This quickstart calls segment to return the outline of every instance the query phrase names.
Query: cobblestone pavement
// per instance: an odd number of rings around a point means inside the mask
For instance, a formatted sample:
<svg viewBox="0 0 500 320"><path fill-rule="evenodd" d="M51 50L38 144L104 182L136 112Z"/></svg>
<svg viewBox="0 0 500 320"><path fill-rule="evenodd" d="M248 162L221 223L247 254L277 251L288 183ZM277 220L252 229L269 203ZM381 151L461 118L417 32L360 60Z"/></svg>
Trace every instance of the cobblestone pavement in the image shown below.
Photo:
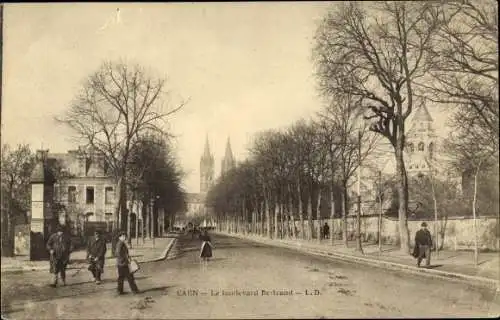
<svg viewBox="0 0 500 320"><path fill-rule="evenodd" d="M89 282L88 272L69 277L68 286L54 289L47 286L51 276L45 272L36 272L13 274L2 280L2 312L10 319L97 319L220 318L280 318L361 317L365 318L384 317L457 317L496 316L500 314L500 300L496 292L471 287L465 284L425 278L327 259L282 248L276 248L239 239L214 236L214 259L204 267L198 259L200 242L183 236L176 244L184 250L176 259L159 262L144 264L137 275L139 288L145 292L137 295L116 296L115 269L106 268L105 282L99 286Z"/></svg>

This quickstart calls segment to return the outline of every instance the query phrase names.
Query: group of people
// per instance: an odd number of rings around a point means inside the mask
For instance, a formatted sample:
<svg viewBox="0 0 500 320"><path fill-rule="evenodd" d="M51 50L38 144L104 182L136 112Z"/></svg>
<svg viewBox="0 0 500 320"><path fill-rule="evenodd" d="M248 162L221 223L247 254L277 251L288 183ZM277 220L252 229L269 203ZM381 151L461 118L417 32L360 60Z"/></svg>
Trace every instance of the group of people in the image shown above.
<svg viewBox="0 0 500 320"><path fill-rule="evenodd" d="M62 227L59 227L56 232L49 237L47 244L47 248L50 255L50 271L54 276L53 287L57 287L59 278L61 279L63 285L66 285L66 269L69 261L71 250L71 240ZM118 241L115 248L116 265L118 273L117 286L118 295L124 294L124 281L126 278L133 293L140 293L133 274L130 270L131 259L126 241L126 233L121 231L118 235ZM87 253L88 269L91 273L96 284L101 284L107 249L106 241L100 231L95 231L94 237L89 242L87 249Z"/></svg>

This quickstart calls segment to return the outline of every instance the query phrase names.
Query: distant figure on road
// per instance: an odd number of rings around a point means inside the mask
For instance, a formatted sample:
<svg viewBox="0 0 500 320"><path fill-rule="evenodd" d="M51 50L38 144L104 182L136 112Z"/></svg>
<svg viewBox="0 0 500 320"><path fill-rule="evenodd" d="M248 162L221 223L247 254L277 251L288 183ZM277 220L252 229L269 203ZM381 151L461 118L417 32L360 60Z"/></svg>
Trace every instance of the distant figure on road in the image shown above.
<svg viewBox="0 0 500 320"><path fill-rule="evenodd" d="M63 228L59 226L56 232L50 236L47 242L47 249L50 254L50 272L54 274L54 281L52 285L54 287L56 287L58 283L58 275L60 272L61 280L63 281L63 285L66 285L66 268L69 261L70 254L71 248L71 241L69 237L64 232Z"/></svg>
<svg viewBox="0 0 500 320"><path fill-rule="evenodd" d="M125 278L127 279L130 289L136 294L140 292L136 284L133 273L130 272L129 265L131 261L129 254L128 247L126 243L126 232L120 232L115 252L116 253L118 274L117 286L118 294L120 295L124 294L123 287Z"/></svg>
<svg viewBox="0 0 500 320"><path fill-rule="evenodd" d="M416 232L415 241L415 246L413 254L414 257L417 258L417 266L420 267L421 262L425 257L426 261L426 266L430 265L431 252L432 242L432 237L427 227L426 222L422 222L420 230Z"/></svg>
<svg viewBox="0 0 500 320"><path fill-rule="evenodd" d="M329 239L330 231L329 225L325 222L324 226L323 227L323 238L325 239Z"/></svg>
<svg viewBox="0 0 500 320"><path fill-rule="evenodd" d="M208 261L212 256L212 248L211 239L209 235L207 230L205 230L203 234L199 238L202 242L200 256L204 262L208 262Z"/></svg>
<svg viewBox="0 0 500 320"><path fill-rule="evenodd" d="M23 236L22 232L18 232L15 239L15 253L16 255L20 255L26 247L26 241L24 237Z"/></svg>
<svg viewBox="0 0 500 320"><path fill-rule="evenodd" d="M104 270L105 255L107 249L105 240L102 236L100 230L95 230L95 236L90 242L87 249L87 260L89 261L89 265L88 269L93 274L94 280L96 284L101 284L101 276Z"/></svg>

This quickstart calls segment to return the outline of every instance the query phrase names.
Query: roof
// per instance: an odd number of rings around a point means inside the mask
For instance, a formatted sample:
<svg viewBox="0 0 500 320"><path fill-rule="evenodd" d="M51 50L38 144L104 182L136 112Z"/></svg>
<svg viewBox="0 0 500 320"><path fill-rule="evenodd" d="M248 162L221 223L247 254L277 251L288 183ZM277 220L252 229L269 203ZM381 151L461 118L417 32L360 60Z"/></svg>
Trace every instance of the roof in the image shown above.
<svg viewBox="0 0 500 320"><path fill-rule="evenodd" d="M208 139L208 135L207 134L205 143L204 152L202 158L203 159L211 159L214 157L211 155L210 148Z"/></svg>
<svg viewBox="0 0 500 320"><path fill-rule="evenodd" d="M30 179L31 183L39 183L50 184L54 182L55 180L54 176L49 168L49 165L48 165L42 161L38 161L35 166L32 172Z"/></svg>
<svg viewBox="0 0 500 320"><path fill-rule="evenodd" d="M433 122L433 120L426 106L424 105L422 105L415 110L415 114L413 118L412 122Z"/></svg>

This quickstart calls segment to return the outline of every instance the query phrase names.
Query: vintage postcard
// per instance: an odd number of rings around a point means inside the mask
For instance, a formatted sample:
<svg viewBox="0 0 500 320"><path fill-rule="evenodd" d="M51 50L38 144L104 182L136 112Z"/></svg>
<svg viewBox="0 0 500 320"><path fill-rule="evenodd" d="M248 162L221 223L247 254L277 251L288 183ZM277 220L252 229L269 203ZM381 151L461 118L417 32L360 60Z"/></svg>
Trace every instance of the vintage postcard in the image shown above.
<svg viewBox="0 0 500 320"><path fill-rule="evenodd" d="M435 1L84 3L0 3L1 43L1 315L3 319L182 319L401 318L500 317L498 33L498 4L490 0Z"/></svg>

